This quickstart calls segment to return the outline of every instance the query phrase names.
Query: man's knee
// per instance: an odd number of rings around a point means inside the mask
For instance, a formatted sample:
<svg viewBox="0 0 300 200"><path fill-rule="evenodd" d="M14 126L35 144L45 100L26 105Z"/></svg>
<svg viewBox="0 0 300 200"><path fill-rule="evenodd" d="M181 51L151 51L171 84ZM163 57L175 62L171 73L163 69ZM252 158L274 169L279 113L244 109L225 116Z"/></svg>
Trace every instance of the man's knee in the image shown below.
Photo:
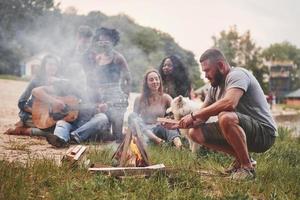
<svg viewBox="0 0 300 200"><path fill-rule="evenodd" d="M234 112L227 112L225 111L218 114L218 121L221 127L227 126L227 125L238 124L239 122L239 120L237 114Z"/></svg>

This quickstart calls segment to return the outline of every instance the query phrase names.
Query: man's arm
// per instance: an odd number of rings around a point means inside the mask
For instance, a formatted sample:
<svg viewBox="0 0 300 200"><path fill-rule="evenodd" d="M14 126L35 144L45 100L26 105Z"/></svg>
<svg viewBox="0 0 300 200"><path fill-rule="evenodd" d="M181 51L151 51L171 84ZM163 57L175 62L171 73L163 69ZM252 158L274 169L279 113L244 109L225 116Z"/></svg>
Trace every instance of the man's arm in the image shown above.
<svg viewBox="0 0 300 200"><path fill-rule="evenodd" d="M223 98L208 106L201 106L203 107L201 110L188 115L181 119L179 123L179 128L188 128L192 126L194 121L198 123L207 121L208 117L215 116L224 111L234 111L239 102L240 99L244 93L245 92L241 89L237 88L231 88L226 91L224 98L223 96Z"/></svg>
<svg viewBox="0 0 300 200"><path fill-rule="evenodd" d="M207 120L209 117L218 115L220 112L227 111L234 111L239 102L240 99L244 93L244 91L238 88L230 88L230 89L226 91L225 95L223 98L208 106L193 114L195 118L199 118Z"/></svg>

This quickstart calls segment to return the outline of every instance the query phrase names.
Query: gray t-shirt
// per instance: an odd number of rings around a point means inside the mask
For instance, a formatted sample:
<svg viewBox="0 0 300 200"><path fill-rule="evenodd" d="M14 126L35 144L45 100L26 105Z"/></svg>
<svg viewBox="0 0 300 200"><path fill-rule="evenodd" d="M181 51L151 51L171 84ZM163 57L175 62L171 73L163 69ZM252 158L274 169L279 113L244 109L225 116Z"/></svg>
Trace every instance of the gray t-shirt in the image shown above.
<svg viewBox="0 0 300 200"><path fill-rule="evenodd" d="M276 131L277 129L275 121L272 117L270 109L265 96L262 89L257 80L248 70L239 67L235 67L230 69L230 71L226 77L224 88L219 87L215 88L211 87L205 100L209 105L220 99L224 96L226 90L233 88L241 88L244 92L236 108L236 112L238 112L249 116L274 130L275 135L277 135Z"/></svg>

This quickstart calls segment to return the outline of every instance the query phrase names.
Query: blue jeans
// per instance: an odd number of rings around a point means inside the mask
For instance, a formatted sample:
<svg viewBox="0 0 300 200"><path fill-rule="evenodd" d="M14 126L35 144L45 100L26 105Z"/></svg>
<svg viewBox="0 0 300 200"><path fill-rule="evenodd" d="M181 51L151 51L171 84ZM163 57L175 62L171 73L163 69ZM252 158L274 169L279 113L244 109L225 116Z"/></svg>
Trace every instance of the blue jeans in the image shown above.
<svg viewBox="0 0 300 200"><path fill-rule="evenodd" d="M169 130L165 128L159 124L145 124L143 120L137 113L134 112L130 114L128 118L128 124L131 129L134 130L134 124L137 123L137 124L140 128L142 133L146 133L147 131L151 131L153 134L162 139L166 141L171 143L176 137L180 137L180 134L178 130ZM145 139L145 134L143 134L144 140L146 139L147 142L151 141L147 137L147 135Z"/></svg>
<svg viewBox="0 0 300 200"><path fill-rule="evenodd" d="M81 125L80 121L79 121L72 123L67 122L63 120L59 120L56 125L54 132L54 136L55 135L67 142L70 140L70 137L73 137L76 141L78 143L85 141L99 133L103 131L107 130L108 124L109 124L108 119L106 115L102 113L97 113L99 114L94 115L90 120L85 123Z"/></svg>

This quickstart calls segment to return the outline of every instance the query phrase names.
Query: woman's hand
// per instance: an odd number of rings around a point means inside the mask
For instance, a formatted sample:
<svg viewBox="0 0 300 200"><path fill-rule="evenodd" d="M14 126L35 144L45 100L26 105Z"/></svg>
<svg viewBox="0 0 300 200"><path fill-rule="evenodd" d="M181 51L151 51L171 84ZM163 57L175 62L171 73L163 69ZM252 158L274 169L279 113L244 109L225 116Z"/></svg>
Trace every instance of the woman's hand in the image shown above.
<svg viewBox="0 0 300 200"><path fill-rule="evenodd" d="M100 104L98 104L97 107L97 111L99 112L103 112L103 113L107 111L108 109L108 105L104 103Z"/></svg>

